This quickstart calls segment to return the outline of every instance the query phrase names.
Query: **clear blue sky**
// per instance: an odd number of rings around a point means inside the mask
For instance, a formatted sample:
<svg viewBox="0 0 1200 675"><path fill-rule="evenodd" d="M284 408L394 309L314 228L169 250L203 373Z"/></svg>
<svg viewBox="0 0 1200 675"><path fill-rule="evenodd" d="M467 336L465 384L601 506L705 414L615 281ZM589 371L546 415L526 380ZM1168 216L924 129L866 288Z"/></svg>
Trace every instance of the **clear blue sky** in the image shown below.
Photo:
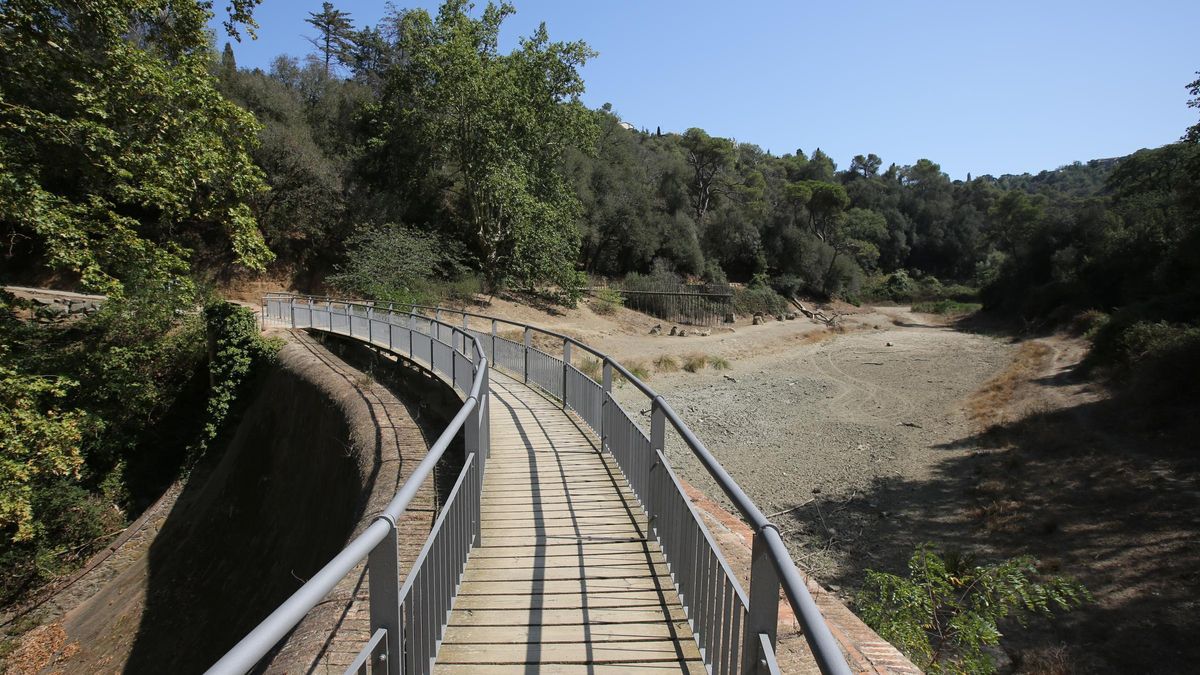
<svg viewBox="0 0 1200 675"><path fill-rule="evenodd" d="M912 0L824 2L739 0L621 1L515 0L517 14L506 21L502 47L509 48L545 20L553 40L586 40L600 55L584 69L589 107L611 102L622 118L640 128L681 131L694 126L781 154L820 147L844 169L854 154L876 152L886 163L910 164L924 156L937 162L952 176L1034 172L1080 160L1117 156L1177 140L1200 113L1186 107L1186 85L1200 68L1200 2L1145 0L934 2ZM258 9L259 39L234 45L240 67L266 67L277 54L304 55L312 49L303 37L315 33L303 20L322 5L319 0L267 0ZM357 27L377 22L386 9L383 2L340 0L333 5L350 13ZM396 7L424 7L435 13L438 2L396 0Z"/></svg>

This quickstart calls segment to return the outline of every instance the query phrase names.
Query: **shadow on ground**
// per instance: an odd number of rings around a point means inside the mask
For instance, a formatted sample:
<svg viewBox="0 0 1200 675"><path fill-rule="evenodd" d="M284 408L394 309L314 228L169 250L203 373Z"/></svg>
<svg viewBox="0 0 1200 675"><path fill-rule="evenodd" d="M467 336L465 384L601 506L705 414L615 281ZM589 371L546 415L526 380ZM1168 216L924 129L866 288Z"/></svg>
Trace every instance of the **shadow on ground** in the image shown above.
<svg viewBox="0 0 1200 675"><path fill-rule="evenodd" d="M848 593L860 587L866 567L906 575L906 562L917 543L932 542L937 548L972 552L987 561L1029 553L1041 560L1043 572L1075 576L1091 590L1097 601L1056 621L1033 620L1028 627L1004 626L1005 645L1020 670L1036 672L1192 672L1200 657L1200 641L1193 639L1200 626L1200 463L1190 434L1163 435L1130 413L1131 405L1105 401L1027 417L942 447L958 451L941 462L929 481L886 479L845 501L817 500L782 517L779 524L809 549L825 547L837 554L843 574L823 581Z"/></svg>

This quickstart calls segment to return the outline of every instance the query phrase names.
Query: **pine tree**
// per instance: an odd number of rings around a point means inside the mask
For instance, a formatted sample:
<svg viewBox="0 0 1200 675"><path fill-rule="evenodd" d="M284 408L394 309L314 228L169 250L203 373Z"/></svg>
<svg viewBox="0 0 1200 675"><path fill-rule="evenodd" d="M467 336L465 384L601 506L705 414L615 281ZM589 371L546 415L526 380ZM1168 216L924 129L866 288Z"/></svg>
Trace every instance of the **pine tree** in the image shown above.
<svg viewBox="0 0 1200 675"><path fill-rule="evenodd" d="M330 74L330 62L344 63L353 45L354 30L349 13L335 9L331 2L323 2L321 13L311 13L306 22L316 27L320 34L314 38L307 38L323 56L326 76Z"/></svg>

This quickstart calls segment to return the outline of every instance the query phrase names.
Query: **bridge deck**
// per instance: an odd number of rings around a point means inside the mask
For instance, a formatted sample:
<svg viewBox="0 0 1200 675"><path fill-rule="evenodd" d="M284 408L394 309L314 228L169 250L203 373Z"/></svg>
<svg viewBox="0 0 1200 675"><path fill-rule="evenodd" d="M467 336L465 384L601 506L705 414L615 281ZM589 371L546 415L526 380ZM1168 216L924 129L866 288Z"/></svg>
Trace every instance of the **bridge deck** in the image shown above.
<svg viewBox="0 0 1200 675"><path fill-rule="evenodd" d="M698 650L665 567L660 547L646 540L646 519L613 459L602 454L594 434L533 389L492 370L491 448L482 495L482 545L473 551L437 658L436 673L488 672L497 673L704 672Z"/></svg>

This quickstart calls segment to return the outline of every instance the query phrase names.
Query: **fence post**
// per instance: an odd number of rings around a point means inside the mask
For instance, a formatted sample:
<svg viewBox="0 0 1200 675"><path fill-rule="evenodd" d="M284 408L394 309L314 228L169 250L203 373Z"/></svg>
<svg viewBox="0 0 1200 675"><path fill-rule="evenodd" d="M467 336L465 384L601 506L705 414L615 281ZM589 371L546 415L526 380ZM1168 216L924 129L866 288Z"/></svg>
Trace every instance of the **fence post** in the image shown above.
<svg viewBox="0 0 1200 675"><path fill-rule="evenodd" d="M571 344L569 340L563 339L563 359L562 382L562 406L564 410L568 409L568 390L569 374L571 366Z"/></svg>
<svg viewBox="0 0 1200 675"><path fill-rule="evenodd" d="M295 298L289 298L289 305L290 327L295 328Z"/></svg>
<svg viewBox="0 0 1200 675"><path fill-rule="evenodd" d="M374 307L372 305L367 307L366 317L368 322L368 344L373 343L373 329Z"/></svg>
<svg viewBox="0 0 1200 675"><path fill-rule="evenodd" d="M602 371L602 394L600 424L599 434L601 441L601 451L607 447L607 434L608 430L606 425L607 409L610 404L611 393L612 389L612 366L609 359L606 355L603 360Z"/></svg>
<svg viewBox="0 0 1200 675"><path fill-rule="evenodd" d="M748 598L749 604L743 642L743 649L745 658L744 673L767 673L767 659L763 653L759 636L765 633L773 649L777 642L777 631L780 583L777 571L769 555L767 545L762 530L754 533L752 551L750 587ZM765 525L774 529L773 523Z"/></svg>
<svg viewBox="0 0 1200 675"><path fill-rule="evenodd" d="M326 302L327 320L328 318L329 332L331 333L333 332L332 309L332 302L327 300Z"/></svg>
<svg viewBox="0 0 1200 675"><path fill-rule="evenodd" d="M497 333L497 322L494 318L491 322L491 348L489 356L489 364L496 362L496 356L495 348Z"/></svg>
<svg viewBox="0 0 1200 675"><path fill-rule="evenodd" d="M524 383L528 385L529 379L529 351L531 347L531 333L530 328L526 327L524 329Z"/></svg>
<svg viewBox="0 0 1200 675"><path fill-rule="evenodd" d="M644 504L646 504L649 512L649 528L652 533L656 528L656 519L658 515L658 508L655 502L652 490L654 470L659 467L658 458L658 451L666 458L665 435L666 417L663 409L661 396L656 396L652 402L651 427L651 448L646 459L645 482L645 494L642 498Z"/></svg>
<svg viewBox="0 0 1200 675"><path fill-rule="evenodd" d="M377 655L376 659L386 659L385 663L373 662L371 672L386 672L390 675L400 675L402 668L402 638L401 613L398 583L398 544L396 522L389 516L379 516L389 524L388 533L381 542L372 549L368 557L370 629L371 635L380 628L387 630L386 651Z"/></svg>

